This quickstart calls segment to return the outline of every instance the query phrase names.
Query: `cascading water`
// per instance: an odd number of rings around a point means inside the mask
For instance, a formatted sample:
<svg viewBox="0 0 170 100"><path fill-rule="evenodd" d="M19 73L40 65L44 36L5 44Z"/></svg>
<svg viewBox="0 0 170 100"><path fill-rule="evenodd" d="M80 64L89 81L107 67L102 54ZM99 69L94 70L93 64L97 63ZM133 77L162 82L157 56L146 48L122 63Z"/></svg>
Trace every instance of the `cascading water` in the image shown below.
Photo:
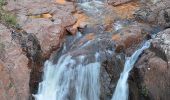
<svg viewBox="0 0 170 100"><path fill-rule="evenodd" d="M107 47L109 47L113 48L113 45L108 37L112 37L105 34L106 35L99 35L95 37L91 40L86 40L86 37L79 35L74 38L81 41L71 41L75 43L74 44L70 43L67 45L62 49L65 50L61 53L63 54L57 61L55 65L53 61L48 61L45 63L43 80L39 85L38 93L35 96L34 94L35 100L99 100L100 96L100 71L102 59L106 58L102 55L108 54L106 55L112 55L113 51L114 50ZM73 45L70 48L69 45ZM109 44L107 45L102 45L104 44Z"/></svg>
<svg viewBox="0 0 170 100"><path fill-rule="evenodd" d="M100 64L101 63L97 62L98 54L97 52L95 56L96 57L96 61L94 63L90 63L86 65L83 65L86 56L81 56L75 57L79 60L77 61L71 57L73 56L68 55L64 55L61 57L56 65L53 65L50 61L46 61L44 70L45 74L44 72L43 82L40 83L38 92L35 96L34 94L35 100L99 100L100 90L99 78L100 68Z"/></svg>
<svg viewBox="0 0 170 100"><path fill-rule="evenodd" d="M38 92L35 96L34 94L35 100L87 100L99 100L100 94L100 70L101 64L99 61L100 57L100 53L95 53L94 55L95 61L87 64L83 63L87 61L86 56L82 55L81 55L74 57L70 55L66 54L60 57L57 64L54 64L50 61L46 61L44 69L44 74L43 81L39 84L39 88ZM123 72L122 72L119 80L118 81L117 86L113 95L112 100L128 100L128 83L127 83L129 72L132 70L133 66L141 53L146 49L150 47L150 42L146 42L143 46L143 47L134 52L134 54L126 60Z"/></svg>
<svg viewBox="0 0 170 100"><path fill-rule="evenodd" d="M55 64L51 61L46 61L44 67L44 71L43 80L39 85L38 93L34 95L35 99L36 100L100 100L100 95L101 97L100 91L101 87L100 80L100 75L101 65L102 61L105 61L107 57L104 56L113 56L114 50L114 43L112 39L112 33L108 34L100 34L96 35L92 34L90 38L93 38L89 40L88 40L83 36L79 33L75 40L73 44L69 42L69 46L64 46L63 51L60 57ZM137 50L130 58L127 58L124 68L123 72L122 72L119 80L118 81L115 91L111 100L128 100L128 84L127 82L129 73L133 67L134 64L143 50L149 48L150 44L149 42L146 42L141 49ZM103 9L102 3L100 2L94 2L92 3L87 3L81 4L81 5L83 9L84 10L88 12L92 11L92 15L102 15L101 10L99 9ZM118 22L119 23L115 23L115 31L116 31L120 30L123 26ZM93 1L94 0L77 0L81 2ZM94 7L93 4L97 4Z"/></svg>
<svg viewBox="0 0 170 100"><path fill-rule="evenodd" d="M147 41L143 46L143 47L134 52L132 56L126 59L126 60L123 72L121 74L116 87L115 91L113 95L112 100L128 100L128 97L129 93L127 80L128 80L129 73L132 69L139 56L143 51L144 50L150 47L150 42Z"/></svg>

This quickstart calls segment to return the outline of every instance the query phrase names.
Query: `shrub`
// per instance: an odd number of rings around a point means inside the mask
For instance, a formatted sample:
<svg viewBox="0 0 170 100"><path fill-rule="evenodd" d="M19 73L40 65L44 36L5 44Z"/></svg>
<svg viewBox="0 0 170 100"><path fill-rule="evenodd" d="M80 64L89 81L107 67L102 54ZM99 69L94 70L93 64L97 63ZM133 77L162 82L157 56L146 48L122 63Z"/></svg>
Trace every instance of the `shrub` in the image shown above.
<svg viewBox="0 0 170 100"><path fill-rule="evenodd" d="M13 15L9 13L5 13L5 14L1 16L2 21L3 20L8 24L12 26L15 26L17 22L16 17Z"/></svg>
<svg viewBox="0 0 170 100"><path fill-rule="evenodd" d="M9 12L5 11L3 8L3 7L6 3L6 0L0 0L0 21L10 26L14 26L14 28L17 24L17 21L15 16Z"/></svg>

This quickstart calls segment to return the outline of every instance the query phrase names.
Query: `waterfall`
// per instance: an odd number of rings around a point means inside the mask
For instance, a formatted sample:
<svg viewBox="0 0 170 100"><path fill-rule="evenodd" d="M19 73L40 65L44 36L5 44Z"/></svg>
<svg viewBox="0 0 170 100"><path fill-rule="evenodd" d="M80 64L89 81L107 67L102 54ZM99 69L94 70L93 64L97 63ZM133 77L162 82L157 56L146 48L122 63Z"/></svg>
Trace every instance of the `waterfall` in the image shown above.
<svg viewBox="0 0 170 100"><path fill-rule="evenodd" d="M100 83L100 70L102 61L103 61L107 60L107 56L113 56L114 51L115 47L115 43L112 39L113 34L109 34L97 34L89 40L81 34L77 34L75 41L71 37L71 41L68 41L68 46L64 45L63 50L59 59L57 57L57 61L54 65L53 61L46 61L44 66L44 70L43 81L39 84L38 93L34 95L35 99L36 100L100 100L100 90L102 86ZM134 52L134 53L131 57L127 58L125 64L124 69L120 76L120 79L119 79L114 93L112 98L108 97L112 100L128 100L128 86L127 79L128 81L129 72L132 70L133 66L141 53L146 49L150 47L150 42L146 42L143 46L143 47ZM106 11L104 3L105 0L76 0L79 5L82 9L84 11L90 16L100 17L102 15L101 20L103 20L102 18L105 13L102 13ZM121 21L114 24L115 31L119 31L120 30L124 27Z"/></svg>
<svg viewBox="0 0 170 100"><path fill-rule="evenodd" d="M76 48L72 51L64 54L59 58L56 64L55 64L51 61L46 61L44 66L44 70L43 81L39 84L38 93L34 95L35 99L36 100L100 100L100 70L102 61L104 61L100 59L105 59L102 55L107 53L107 55L111 55L112 56L113 51L110 51L109 47L113 48L111 44L107 44L109 43L104 40L109 38L105 37L101 39L97 38L95 39L89 43L87 42L80 47L82 48ZM141 53L146 49L150 47L150 42L147 41L141 48L135 51L131 57L127 58L125 64L124 69L120 76L120 78L118 81L115 91L111 100L128 100L128 84L127 79L128 81L129 72L132 70L133 66ZM87 54L80 53L76 51L82 51L86 49L84 48L89 46L94 48L98 47L98 50L94 49L88 50ZM103 43L108 45L102 45ZM94 46L93 44L98 44Z"/></svg>
<svg viewBox="0 0 170 100"><path fill-rule="evenodd" d="M50 61L46 61L45 64L44 71L43 80L39 85L39 89L37 94L35 96L34 94L35 100L99 100L100 90L99 76L100 70L100 64L97 60L99 56L99 53L94 54L95 62L84 65L83 62L85 62L86 56L82 55L75 57L70 56L72 55L64 55L60 57L57 64L54 64Z"/></svg>
<svg viewBox="0 0 170 100"><path fill-rule="evenodd" d="M100 53L96 52L93 56L95 60L91 62L85 63L83 62L87 62L89 58L87 58L87 55L79 55L75 57L75 56L69 54L65 54L60 57L57 63L58 64L54 64L50 61L46 61L44 67L44 71L43 80L39 85L38 93L35 96L34 94L35 100L87 100L100 100L100 69L101 65L100 60ZM111 100L128 100L128 94L129 96L128 89L128 83L127 83L129 72L132 70L133 66L141 53L146 49L150 47L150 42L146 42L141 48L134 52L132 56L126 59L126 60L123 72L121 73L120 78L118 81L115 91Z"/></svg>
<svg viewBox="0 0 170 100"><path fill-rule="evenodd" d="M112 100L128 100L129 91L128 90L128 85L127 81L128 79L129 73L132 69L139 56L143 51L144 50L150 47L150 42L147 41L143 46L143 47L134 52L132 56L126 59L126 60L123 72L121 74L116 87L115 91L113 95Z"/></svg>

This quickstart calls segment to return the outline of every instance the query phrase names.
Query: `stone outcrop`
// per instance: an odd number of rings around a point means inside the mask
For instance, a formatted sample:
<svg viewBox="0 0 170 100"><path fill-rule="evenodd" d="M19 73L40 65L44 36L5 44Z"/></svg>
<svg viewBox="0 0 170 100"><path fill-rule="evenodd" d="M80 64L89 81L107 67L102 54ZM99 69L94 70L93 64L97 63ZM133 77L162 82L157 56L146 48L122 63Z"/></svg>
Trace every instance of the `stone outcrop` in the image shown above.
<svg viewBox="0 0 170 100"><path fill-rule="evenodd" d="M0 55L1 59L0 64L1 65L0 69L2 76L6 76L1 78L2 84L0 88L0 92L2 93L2 100L28 100L28 99L32 100L31 94L37 93L38 87L38 83L41 81L42 69L44 61L49 57L51 53L59 48L61 44L66 33L66 28L71 27L76 21L72 14L75 10L73 3L69 2L63 2L52 0L28 0L30 1L24 0L8 0L7 5L4 6L4 9L8 11L17 15L18 26L19 30L13 31L9 31L5 26L1 25L0 38Z"/></svg>
<svg viewBox="0 0 170 100"><path fill-rule="evenodd" d="M28 66L28 59L24 52L22 50L19 43L17 43L12 39L10 30L9 30L4 26L1 23L0 25L0 63L0 91L1 93L0 98L3 100L28 100L29 96L29 83L30 71L31 71Z"/></svg>
<svg viewBox="0 0 170 100"><path fill-rule="evenodd" d="M170 97L170 82L169 84L170 78L170 57L169 59L170 51L170 41L169 43L170 37L170 29L167 29L163 31L158 33L155 39L152 40L152 45L150 49L146 50L139 60L136 64L135 67L136 65L135 71L137 75L135 75L136 77L136 82L141 85L139 85L139 90L142 96L141 98L143 98L149 100L168 100Z"/></svg>
<svg viewBox="0 0 170 100"><path fill-rule="evenodd" d="M155 0L155 2L148 3L148 1L144 2L143 6L138 10L134 13L135 16L137 20L140 20L150 24L154 24L159 25L163 27L170 27L170 1L168 0Z"/></svg>
<svg viewBox="0 0 170 100"><path fill-rule="evenodd" d="M43 66L43 62L44 62L46 58L43 57L41 47L39 42L35 35L31 33L26 33L25 31L21 30L16 30L18 31L13 31L11 34L11 36L14 41L20 45L20 47L27 57L29 61L28 64L29 69L31 70L29 78L30 79L29 84L30 93L36 93L37 87L38 89L38 84L41 80L42 70ZM31 99L31 94L30 97Z"/></svg>
<svg viewBox="0 0 170 100"><path fill-rule="evenodd" d="M7 10L17 14L17 17L19 25L24 30L28 33L34 33L40 43L43 55L46 57L48 57L52 51L57 49L59 46L61 41L65 34L65 29L66 27L70 27L72 25L76 22L76 20L72 15L71 13L75 11L75 9L72 2L65 2L61 4L59 1L51 0L35 0L37 1L32 0L26 1L28 0L19 1L21 0L15 0L17 1L10 0L6 6L4 8Z"/></svg>

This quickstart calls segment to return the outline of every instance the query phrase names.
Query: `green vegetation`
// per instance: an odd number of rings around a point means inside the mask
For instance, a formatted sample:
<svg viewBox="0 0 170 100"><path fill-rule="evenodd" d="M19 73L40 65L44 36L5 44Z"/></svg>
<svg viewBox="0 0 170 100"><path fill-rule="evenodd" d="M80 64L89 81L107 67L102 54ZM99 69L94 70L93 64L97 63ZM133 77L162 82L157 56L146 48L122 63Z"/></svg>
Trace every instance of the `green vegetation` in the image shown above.
<svg viewBox="0 0 170 100"><path fill-rule="evenodd" d="M147 97L149 93L149 92L146 86L142 86L141 90L141 94L145 97Z"/></svg>
<svg viewBox="0 0 170 100"><path fill-rule="evenodd" d="M13 83L10 82L8 86L8 90L9 89L13 87Z"/></svg>
<svg viewBox="0 0 170 100"><path fill-rule="evenodd" d="M0 57L1 59L4 55L5 49L5 45L4 44L0 42Z"/></svg>
<svg viewBox="0 0 170 100"><path fill-rule="evenodd" d="M0 6L3 7L1 6L5 5L5 0L0 0Z"/></svg>
<svg viewBox="0 0 170 100"><path fill-rule="evenodd" d="M11 25L14 26L16 25L17 21L16 22L16 17L14 15L7 13L5 13L5 14L1 16L1 20L2 18L6 23Z"/></svg>
<svg viewBox="0 0 170 100"><path fill-rule="evenodd" d="M7 24L7 25L15 27L17 23L16 17L12 14L4 10L3 7L6 3L6 1L4 0L0 0L0 21L3 23Z"/></svg>

